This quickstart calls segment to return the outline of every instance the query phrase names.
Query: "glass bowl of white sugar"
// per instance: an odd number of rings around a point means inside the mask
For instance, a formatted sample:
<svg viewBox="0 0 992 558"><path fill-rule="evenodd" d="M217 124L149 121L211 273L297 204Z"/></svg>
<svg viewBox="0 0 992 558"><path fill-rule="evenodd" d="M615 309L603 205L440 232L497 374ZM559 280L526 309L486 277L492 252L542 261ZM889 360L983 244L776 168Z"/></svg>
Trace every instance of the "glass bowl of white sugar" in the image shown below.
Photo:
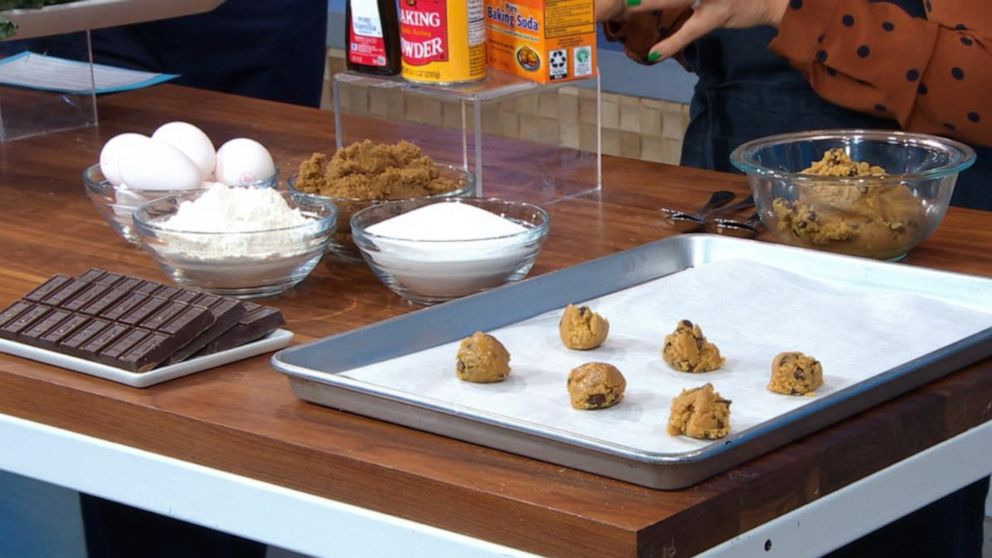
<svg viewBox="0 0 992 558"><path fill-rule="evenodd" d="M434 200L456 197L460 198L473 196L475 192L476 179L474 174L456 166L445 164L436 164L435 166L441 178L448 180L453 186L452 190L422 195L412 195L409 190L417 190L416 186L412 187L408 184L399 184L394 188L379 192L372 198L360 198L329 195L298 189L298 175L294 174L287 179L286 184L289 190L321 198L332 202L337 209L342 226L336 231L329 246L331 254L335 260L346 262L362 262L362 257L352 238L350 229L346 226L354 214L370 206L390 200L401 199L425 199ZM412 181L415 185L420 178L415 175Z"/></svg>
<svg viewBox="0 0 992 558"><path fill-rule="evenodd" d="M208 188L166 197L139 206L133 214L134 228L144 247L156 260L162 270L178 284L210 293L246 298L276 295L290 289L308 276L324 254L336 224L337 211L333 204L312 197L269 189L238 187L216 184Z"/></svg>
<svg viewBox="0 0 992 558"><path fill-rule="evenodd" d="M524 278L533 265L549 232L550 216L543 208L529 203L492 198L451 198L445 199L413 199L384 202L356 212L351 219L352 236L362 255L376 275L385 285L408 301L429 305L468 295Z"/></svg>

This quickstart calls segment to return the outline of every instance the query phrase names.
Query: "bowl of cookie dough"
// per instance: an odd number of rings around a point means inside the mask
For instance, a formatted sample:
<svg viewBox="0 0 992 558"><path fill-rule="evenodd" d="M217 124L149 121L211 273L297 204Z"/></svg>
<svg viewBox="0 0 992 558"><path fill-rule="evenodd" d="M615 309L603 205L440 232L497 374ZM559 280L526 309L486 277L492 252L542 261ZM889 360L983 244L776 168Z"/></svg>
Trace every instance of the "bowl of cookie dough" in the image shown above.
<svg viewBox="0 0 992 558"><path fill-rule="evenodd" d="M331 202L338 210L338 222L342 224L335 232L328 248L331 256L340 261L361 262L362 256L347 225L354 214L370 206L392 200L420 198L433 199L471 197L475 192L476 182L474 174L459 167L442 163L437 163L414 144L404 141L393 144L383 144L364 140L344 147L329 157L321 153L315 153L300 163L299 172L287 178L287 187L291 192L301 193Z"/></svg>
<svg viewBox="0 0 992 558"><path fill-rule="evenodd" d="M747 175L759 215L768 230L777 240L801 247L885 260L899 260L934 232L947 210L958 175L974 163L975 151L962 143L938 136L887 130L821 130L770 136L742 144L730 154L732 164Z"/></svg>

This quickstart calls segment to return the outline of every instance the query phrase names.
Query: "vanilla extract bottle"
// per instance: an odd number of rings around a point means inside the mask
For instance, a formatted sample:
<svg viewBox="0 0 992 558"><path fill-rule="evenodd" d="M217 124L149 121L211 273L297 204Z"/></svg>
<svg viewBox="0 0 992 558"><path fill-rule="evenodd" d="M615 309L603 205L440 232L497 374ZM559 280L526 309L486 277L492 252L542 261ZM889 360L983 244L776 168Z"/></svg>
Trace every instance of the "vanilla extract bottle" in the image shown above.
<svg viewBox="0 0 992 558"><path fill-rule="evenodd" d="M347 0L346 9L346 66L349 71L367 74L386 76L399 74L401 68L401 57L399 41L399 27L395 0Z"/></svg>

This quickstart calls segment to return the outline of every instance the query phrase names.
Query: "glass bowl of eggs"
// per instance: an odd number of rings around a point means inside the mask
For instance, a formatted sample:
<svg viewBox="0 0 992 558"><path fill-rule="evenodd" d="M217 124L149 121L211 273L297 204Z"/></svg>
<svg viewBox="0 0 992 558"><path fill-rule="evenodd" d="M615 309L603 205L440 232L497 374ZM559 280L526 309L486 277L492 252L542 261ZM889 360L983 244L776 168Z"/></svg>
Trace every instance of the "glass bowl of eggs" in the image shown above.
<svg viewBox="0 0 992 558"><path fill-rule="evenodd" d="M422 198L382 202L358 211L351 217L351 228L355 244L374 273L386 286L405 299L418 304L433 304L472 294L524 278L532 267L549 232L550 216L543 208L530 203L492 198L452 198L444 200Z"/></svg>
<svg viewBox="0 0 992 558"><path fill-rule="evenodd" d="M132 225L132 214L137 207L150 201L206 187L215 182L252 187L273 188L278 185L279 172L266 148L250 138L237 138L227 142L215 151L212 142L199 128L185 122L170 122L159 127L150 137L136 133L124 133L113 137L103 146L99 162L83 171L82 178L85 191L99 213L113 229L129 242L140 245L140 240Z"/></svg>

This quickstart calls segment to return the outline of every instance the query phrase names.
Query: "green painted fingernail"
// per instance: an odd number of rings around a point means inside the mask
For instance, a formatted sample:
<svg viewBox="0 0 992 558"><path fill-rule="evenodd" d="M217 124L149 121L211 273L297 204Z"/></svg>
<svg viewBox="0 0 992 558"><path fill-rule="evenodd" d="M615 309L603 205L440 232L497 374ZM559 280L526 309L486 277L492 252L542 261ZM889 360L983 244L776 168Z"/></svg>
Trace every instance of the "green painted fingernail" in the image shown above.
<svg viewBox="0 0 992 558"><path fill-rule="evenodd" d="M631 7L638 6L641 4L641 0L626 0L627 5Z"/></svg>
<svg viewBox="0 0 992 558"><path fill-rule="evenodd" d="M661 52L656 51L652 51L648 54L647 59L650 62L657 62L662 56Z"/></svg>

